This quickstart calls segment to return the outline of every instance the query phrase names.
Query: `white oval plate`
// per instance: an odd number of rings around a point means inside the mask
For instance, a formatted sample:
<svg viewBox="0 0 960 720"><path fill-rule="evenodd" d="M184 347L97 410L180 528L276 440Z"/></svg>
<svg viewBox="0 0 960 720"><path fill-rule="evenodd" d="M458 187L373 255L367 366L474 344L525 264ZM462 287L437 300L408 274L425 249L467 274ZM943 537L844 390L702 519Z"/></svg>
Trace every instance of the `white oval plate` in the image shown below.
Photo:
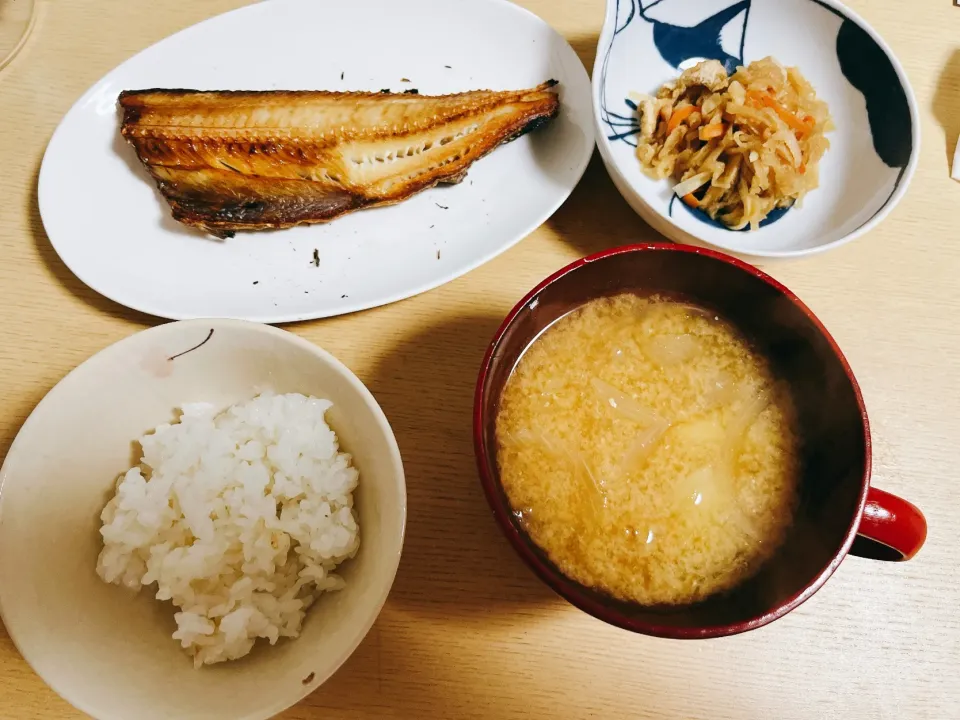
<svg viewBox="0 0 960 720"><path fill-rule="evenodd" d="M393 302L439 286L475 268L512 246L546 220L570 194L586 168L594 145L589 78L570 45L540 18L504 0L272 0L220 15L171 36L123 63L88 90L66 115L49 143L39 177L39 207L47 234L64 263L87 285L118 303L165 318L228 317L275 323L333 316ZM561 83L561 114L545 128L503 146L473 165L462 184L428 190L398 205L358 212L326 224L272 232L242 233L220 242L176 223L132 151L120 137L116 100L120 90L135 88L393 90L416 88L423 94L532 87L552 77Z"/></svg>

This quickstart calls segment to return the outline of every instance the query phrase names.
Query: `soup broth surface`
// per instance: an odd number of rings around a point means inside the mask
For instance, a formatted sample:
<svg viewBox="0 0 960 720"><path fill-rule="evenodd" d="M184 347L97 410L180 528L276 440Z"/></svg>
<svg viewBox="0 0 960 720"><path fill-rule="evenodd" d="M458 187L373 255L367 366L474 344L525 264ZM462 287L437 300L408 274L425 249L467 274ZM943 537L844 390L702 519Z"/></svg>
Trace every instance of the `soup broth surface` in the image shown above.
<svg viewBox="0 0 960 720"><path fill-rule="evenodd" d="M515 515L532 539L567 577L621 599L650 605L691 603L736 586L755 573L783 542L797 503L799 447L794 408L788 390L775 380L768 362L734 328L709 311L670 299L626 294L592 301L556 322L527 349L504 388L496 426L501 481Z"/></svg>

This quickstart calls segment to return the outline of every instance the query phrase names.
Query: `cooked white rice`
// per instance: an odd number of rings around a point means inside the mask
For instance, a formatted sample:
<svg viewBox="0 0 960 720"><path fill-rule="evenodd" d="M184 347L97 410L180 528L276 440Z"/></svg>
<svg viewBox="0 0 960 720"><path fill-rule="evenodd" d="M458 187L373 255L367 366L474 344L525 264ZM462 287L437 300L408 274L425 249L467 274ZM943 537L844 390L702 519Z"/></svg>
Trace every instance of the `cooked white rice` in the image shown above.
<svg viewBox="0 0 960 720"><path fill-rule="evenodd" d="M211 407L198 404L183 407L180 422L162 425L139 439L143 450L142 464L119 477L116 494L101 513L103 544L96 569L102 580L132 588L157 584L156 599L170 600L181 610L174 615L178 628L173 635L194 658L195 666L239 658L250 652L258 636L275 644L280 637L298 637L305 611L322 592L342 588L345 582L332 572L340 562L357 554L360 533L352 507L359 476L348 454L339 452L337 437L324 420L331 402L297 394L264 394L214 415Z"/></svg>

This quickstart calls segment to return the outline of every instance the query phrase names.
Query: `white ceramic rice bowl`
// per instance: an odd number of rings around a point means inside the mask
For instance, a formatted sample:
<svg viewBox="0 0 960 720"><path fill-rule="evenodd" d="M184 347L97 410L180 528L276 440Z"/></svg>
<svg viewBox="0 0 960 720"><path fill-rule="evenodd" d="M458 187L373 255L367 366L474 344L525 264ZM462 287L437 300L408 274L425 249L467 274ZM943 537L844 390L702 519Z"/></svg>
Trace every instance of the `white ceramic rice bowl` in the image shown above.
<svg viewBox="0 0 960 720"><path fill-rule="evenodd" d="M21 429L0 472L0 612L10 637L36 672L71 704L99 720L262 720L278 713L318 687L350 656L372 625L387 596L399 563L406 513L404 474L394 435L374 398L349 370L326 352L286 331L243 321L198 320L164 325L138 333L102 351L71 372L40 403ZM264 390L310 394L334 401L326 418L360 471L360 484L354 496L361 534L360 553L337 570L347 582L345 589L323 595L307 614L300 637L272 646L259 644L248 658L198 669L170 636L175 628L172 605L154 600L147 588L138 595L101 581L96 575L101 510L113 492L116 477L140 458L133 442L145 432L173 418L173 408L185 402L209 402L221 409ZM167 359L203 342L214 331L204 345L171 361Z"/></svg>

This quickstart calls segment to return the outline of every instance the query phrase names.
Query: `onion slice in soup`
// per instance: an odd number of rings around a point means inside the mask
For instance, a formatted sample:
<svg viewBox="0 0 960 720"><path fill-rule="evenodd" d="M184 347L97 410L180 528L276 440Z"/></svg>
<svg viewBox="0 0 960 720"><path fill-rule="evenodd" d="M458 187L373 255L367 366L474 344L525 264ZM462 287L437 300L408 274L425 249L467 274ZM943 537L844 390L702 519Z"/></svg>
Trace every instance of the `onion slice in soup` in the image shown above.
<svg viewBox="0 0 960 720"><path fill-rule="evenodd" d="M619 414L625 418L644 425L667 425L666 421L662 417L611 385L598 378L591 378L591 384L602 400Z"/></svg>
<svg viewBox="0 0 960 720"><path fill-rule="evenodd" d="M665 422L663 425L654 425L639 434L634 442L625 454L622 463L622 467L625 472L629 472L637 470L648 457L657 443L669 427Z"/></svg>
<svg viewBox="0 0 960 720"><path fill-rule="evenodd" d="M700 348L699 342L693 335L687 334L676 335L660 334L651 336L644 341L643 348L648 357L662 367L677 365L693 358L698 352Z"/></svg>
<svg viewBox="0 0 960 720"><path fill-rule="evenodd" d="M669 427L669 422L659 415L609 384L597 378L592 378L590 382L603 401L624 418L646 426L625 454L622 463L622 469L626 472L636 470L647 458L656 444Z"/></svg>

